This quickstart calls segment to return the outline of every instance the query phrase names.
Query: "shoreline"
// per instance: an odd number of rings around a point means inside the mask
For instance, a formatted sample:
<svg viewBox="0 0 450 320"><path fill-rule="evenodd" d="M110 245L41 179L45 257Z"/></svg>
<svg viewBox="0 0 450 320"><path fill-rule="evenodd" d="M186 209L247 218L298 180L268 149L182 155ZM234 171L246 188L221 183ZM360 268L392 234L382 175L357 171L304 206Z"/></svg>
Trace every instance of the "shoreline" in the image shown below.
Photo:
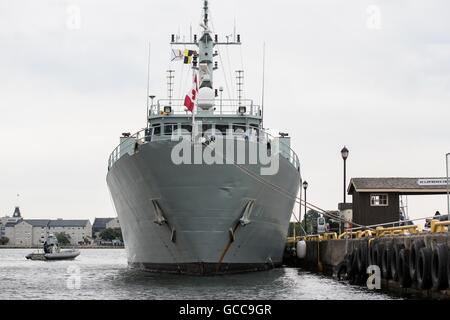
<svg viewBox="0 0 450 320"><path fill-rule="evenodd" d="M123 249L126 247L122 246L62 246L59 248L64 249ZM20 246L16 246L0 245L0 249L42 249L42 247L38 246L26 246L28 247Z"/></svg>

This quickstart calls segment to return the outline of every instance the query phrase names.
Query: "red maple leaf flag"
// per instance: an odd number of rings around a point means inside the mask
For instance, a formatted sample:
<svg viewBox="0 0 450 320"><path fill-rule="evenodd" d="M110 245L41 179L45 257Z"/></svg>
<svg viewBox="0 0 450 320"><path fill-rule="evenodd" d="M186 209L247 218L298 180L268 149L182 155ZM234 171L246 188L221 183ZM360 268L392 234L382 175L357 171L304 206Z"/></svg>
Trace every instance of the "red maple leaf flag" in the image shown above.
<svg viewBox="0 0 450 320"><path fill-rule="evenodd" d="M197 97L198 89L198 85L197 76L198 75L194 74L193 82L193 86L191 92L191 94L186 95L185 99L184 104L190 112L193 112L195 104L195 101Z"/></svg>

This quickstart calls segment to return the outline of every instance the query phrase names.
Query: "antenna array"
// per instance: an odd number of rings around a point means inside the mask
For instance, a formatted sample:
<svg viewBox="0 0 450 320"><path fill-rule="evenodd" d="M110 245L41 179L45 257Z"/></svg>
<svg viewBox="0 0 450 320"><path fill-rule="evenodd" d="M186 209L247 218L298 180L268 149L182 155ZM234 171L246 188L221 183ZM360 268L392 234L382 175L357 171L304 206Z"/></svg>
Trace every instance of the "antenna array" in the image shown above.
<svg viewBox="0 0 450 320"><path fill-rule="evenodd" d="M173 92L174 91L173 84L173 79L176 77L174 76L175 70L167 70L167 90L168 94L169 106L173 105L172 104Z"/></svg>
<svg viewBox="0 0 450 320"><path fill-rule="evenodd" d="M238 105L241 106L242 104L243 93L244 77L244 70L237 70L236 73L237 87Z"/></svg>

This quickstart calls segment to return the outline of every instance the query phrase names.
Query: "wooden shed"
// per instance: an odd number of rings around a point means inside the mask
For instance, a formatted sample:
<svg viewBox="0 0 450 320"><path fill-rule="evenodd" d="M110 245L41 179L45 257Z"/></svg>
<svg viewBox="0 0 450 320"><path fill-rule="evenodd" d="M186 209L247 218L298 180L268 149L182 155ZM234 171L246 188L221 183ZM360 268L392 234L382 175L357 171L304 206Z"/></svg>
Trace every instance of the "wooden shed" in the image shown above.
<svg viewBox="0 0 450 320"><path fill-rule="evenodd" d="M447 178L352 178L348 188L348 194L352 195L353 201L353 222L366 226L399 221L400 213L400 203L399 199L401 195L434 195L447 193ZM433 215L433 208L430 209L429 215Z"/></svg>

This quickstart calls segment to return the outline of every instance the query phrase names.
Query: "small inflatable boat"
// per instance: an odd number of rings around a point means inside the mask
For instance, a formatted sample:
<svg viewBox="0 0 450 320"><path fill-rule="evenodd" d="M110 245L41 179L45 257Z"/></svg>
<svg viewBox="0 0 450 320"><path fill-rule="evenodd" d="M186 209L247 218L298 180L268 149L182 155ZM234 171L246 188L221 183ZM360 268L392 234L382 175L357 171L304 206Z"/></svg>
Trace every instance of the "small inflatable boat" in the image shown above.
<svg viewBox="0 0 450 320"><path fill-rule="evenodd" d="M70 260L74 259L80 254L79 250L63 250L58 252L52 253L31 253L26 256L26 259L35 260Z"/></svg>
<svg viewBox="0 0 450 320"><path fill-rule="evenodd" d="M43 245L43 252L31 253L26 256L26 259L35 260L71 260L76 258L80 254L79 250L72 249L68 250L61 250L58 244L57 238L53 234L49 234L46 240Z"/></svg>

